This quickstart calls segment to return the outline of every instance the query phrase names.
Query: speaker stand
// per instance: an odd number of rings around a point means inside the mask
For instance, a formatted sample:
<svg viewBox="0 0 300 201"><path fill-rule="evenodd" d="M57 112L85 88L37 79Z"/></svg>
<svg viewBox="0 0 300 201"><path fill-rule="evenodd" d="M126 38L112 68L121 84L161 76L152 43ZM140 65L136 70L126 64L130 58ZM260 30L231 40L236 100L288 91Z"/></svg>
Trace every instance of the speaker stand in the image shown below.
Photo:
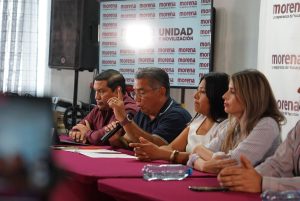
<svg viewBox="0 0 300 201"><path fill-rule="evenodd" d="M79 108L78 109L77 104L78 88L78 83L79 71L76 69L75 71L74 84L73 100L73 104L72 119L72 126L74 126L77 122L76 123L77 117L77 111Z"/></svg>

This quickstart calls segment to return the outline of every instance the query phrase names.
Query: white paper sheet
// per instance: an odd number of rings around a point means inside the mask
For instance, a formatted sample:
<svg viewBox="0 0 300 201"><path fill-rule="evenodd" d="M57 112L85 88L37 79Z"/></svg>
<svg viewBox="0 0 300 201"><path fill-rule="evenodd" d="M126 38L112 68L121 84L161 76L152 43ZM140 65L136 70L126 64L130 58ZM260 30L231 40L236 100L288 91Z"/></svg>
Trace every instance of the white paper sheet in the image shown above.
<svg viewBox="0 0 300 201"><path fill-rule="evenodd" d="M84 149L72 146L65 146L67 147L62 146L58 146L54 148L57 149L77 153L93 158L132 158L136 159L136 157L112 150L102 149Z"/></svg>
<svg viewBox="0 0 300 201"><path fill-rule="evenodd" d="M87 152L83 152L80 154L82 154L89 157L94 158L132 158L136 159L136 157L134 156L129 155L120 153L107 153ZM79 151L78 153L80 153Z"/></svg>

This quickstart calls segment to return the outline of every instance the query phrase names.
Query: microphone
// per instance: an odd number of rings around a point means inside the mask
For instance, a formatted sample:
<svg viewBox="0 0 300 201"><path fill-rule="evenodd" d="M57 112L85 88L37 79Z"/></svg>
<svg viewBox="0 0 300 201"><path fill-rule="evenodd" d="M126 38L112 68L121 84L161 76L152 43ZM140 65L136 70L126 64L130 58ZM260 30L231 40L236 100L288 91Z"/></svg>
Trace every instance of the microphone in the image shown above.
<svg viewBox="0 0 300 201"><path fill-rule="evenodd" d="M115 128L108 132L104 134L106 135L103 135L101 139L100 139L102 143L104 143L117 132L123 127L119 124L121 123L117 123Z"/></svg>

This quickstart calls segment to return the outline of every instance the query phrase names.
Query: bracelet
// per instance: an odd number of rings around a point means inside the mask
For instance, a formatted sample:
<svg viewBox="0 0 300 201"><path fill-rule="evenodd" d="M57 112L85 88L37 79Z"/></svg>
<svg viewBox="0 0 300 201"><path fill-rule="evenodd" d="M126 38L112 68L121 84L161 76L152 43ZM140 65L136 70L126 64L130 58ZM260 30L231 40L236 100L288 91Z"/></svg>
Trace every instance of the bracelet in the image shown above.
<svg viewBox="0 0 300 201"><path fill-rule="evenodd" d="M195 161L201 157L197 154L195 153L194 153L190 155L189 158L188 163L187 161L187 166L192 167L193 169Z"/></svg>
<svg viewBox="0 0 300 201"><path fill-rule="evenodd" d="M177 160L177 159L179 152L178 150L173 150L173 151L170 156L170 161L171 163L175 163Z"/></svg>
<svg viewBox="0 0 300 201"><path fill-rule="evenodd" d="M126 115L125 119L119 122L119 123L122 127L128 124L129 122L130 124L133 120L133 117L130 113Z"/></svg>

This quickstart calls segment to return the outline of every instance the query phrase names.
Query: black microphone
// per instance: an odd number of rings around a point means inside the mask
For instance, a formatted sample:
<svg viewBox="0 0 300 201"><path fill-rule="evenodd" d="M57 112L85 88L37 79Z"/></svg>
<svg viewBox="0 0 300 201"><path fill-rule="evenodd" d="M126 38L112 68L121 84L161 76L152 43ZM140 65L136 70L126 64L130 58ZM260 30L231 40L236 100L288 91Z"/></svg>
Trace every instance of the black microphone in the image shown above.
<svg viewBox="0 0 300 201"><path fill-rule="evenodd" d="M104 143L117 132L123 127L118 123L117 123L115 128L110 131L106 133L105 132L105 136L104 134L101 139L100 139L102 143Z"/></svg>

